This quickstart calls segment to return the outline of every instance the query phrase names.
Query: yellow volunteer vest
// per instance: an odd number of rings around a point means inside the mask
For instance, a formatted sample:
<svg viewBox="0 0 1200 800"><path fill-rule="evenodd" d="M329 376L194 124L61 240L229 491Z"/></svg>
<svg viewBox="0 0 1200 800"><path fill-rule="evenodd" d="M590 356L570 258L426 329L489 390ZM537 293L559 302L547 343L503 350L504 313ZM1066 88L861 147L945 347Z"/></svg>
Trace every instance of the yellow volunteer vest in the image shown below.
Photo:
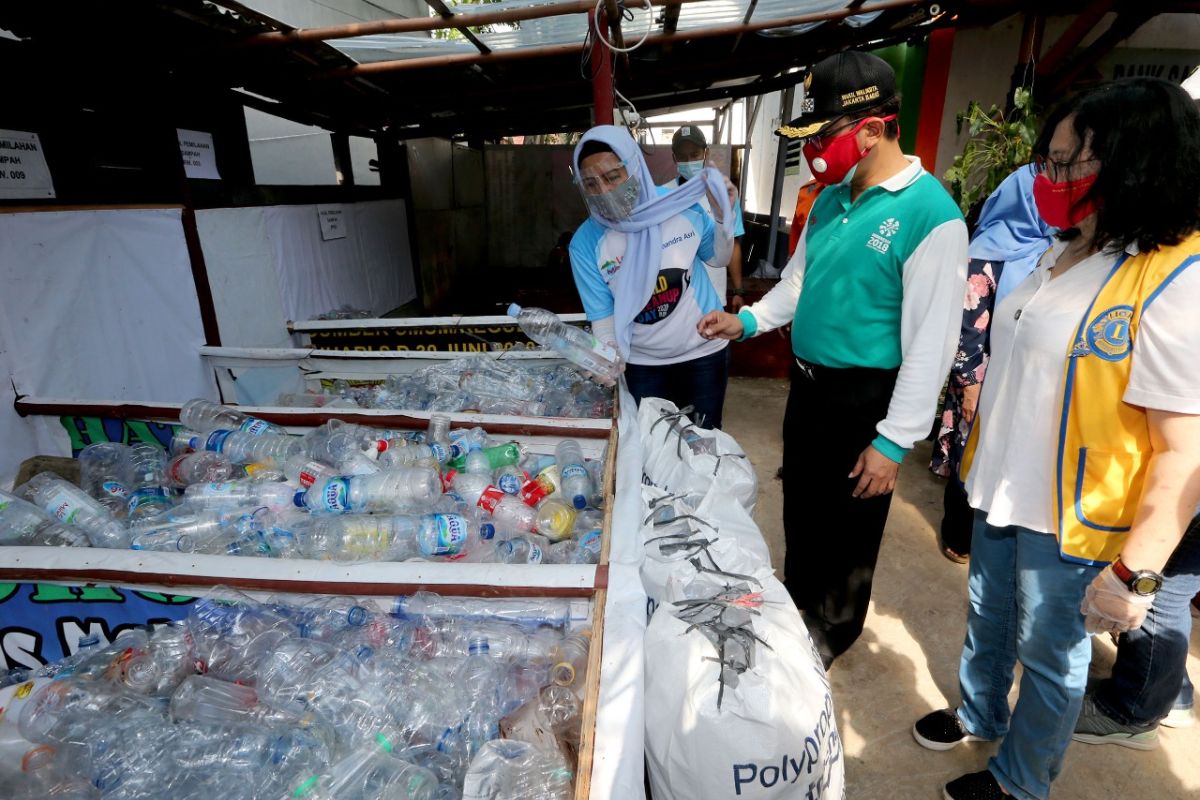
<svg viewBox="0 0 1200 800"><path fill-rule="evenodd" d="M1068 561L1090 564L1108 564L1119 555L1140 503L1151 450L1146 410L1122 401L1132 367L1132 350L1141 316L1176 276L1200 260L1200 233L1194 233L1179 244L1132 256L1121 256L1083 316L1067 354L1064 370L1064 395L1060 418L1056 470L1055 514L1061 558ZM960 472L964 482L975 453L980 425L974 424L965 449Z"/></svg>

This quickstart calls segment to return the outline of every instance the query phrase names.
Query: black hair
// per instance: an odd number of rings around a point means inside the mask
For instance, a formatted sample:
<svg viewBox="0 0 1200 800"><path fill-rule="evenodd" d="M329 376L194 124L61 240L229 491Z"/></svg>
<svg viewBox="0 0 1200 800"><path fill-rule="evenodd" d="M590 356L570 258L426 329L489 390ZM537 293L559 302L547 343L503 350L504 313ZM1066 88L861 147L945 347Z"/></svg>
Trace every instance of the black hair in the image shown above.
<svg viewBox="0 0 1200 800"><path fill-rule="evenodd" d="M1068 118L1079 143L1069 160L1074 161L1086 145L1100 164L1099 174L1086 199L1098 199L1096 230L1093 245L1119 250L1135 242L1141 252L1176 243L1200 228L1200 110L1179 85L1158 78L1127 78L1106 83L1067 99L1049 114L1033 151L1045 159L1056 127ZM1073 229L1059 235L1066 240L1077 237L1080 233Z"/></svg>
<svg viewBox="0 0 1200 800"><path fill-rule="evenodd" d="M899 122L899 116L901 105L901 100L899 92L891 98L859 115L859 119L867 117L884 117L893 116L897 118L885 123L883 135L885 139L892 141L898 140L900 131Z"/></svg>
<svg viewBox="0 0 1200 800"><path fill-rule="evenodd" d="M596 154L605 153L616 153L609 145L600 140L592 139L584 143L580 149L577 162L582 163L584 159Z"/></svg>

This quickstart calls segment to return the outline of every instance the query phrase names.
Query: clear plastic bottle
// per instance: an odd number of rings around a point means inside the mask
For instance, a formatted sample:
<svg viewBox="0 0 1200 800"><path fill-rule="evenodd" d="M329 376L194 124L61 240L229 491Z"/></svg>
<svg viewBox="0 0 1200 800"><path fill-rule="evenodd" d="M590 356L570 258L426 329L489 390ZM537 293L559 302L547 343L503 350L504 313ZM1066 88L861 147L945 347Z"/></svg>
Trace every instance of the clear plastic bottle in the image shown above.
<svg viewBox="0 0 1200 800"><path fill-rule="evenodd" d="M614 384L623 369L617 351L608 345L597 340L592 334L563 322L552 312L537 308L524 308L514 303L508 307L508 314L516 319L521 328L529 338L556 351L565 358L596 376L606 384Z"/></svg>
<svg viewBox="0 0 1200 800"><path fill-rule="evenodd" d="M451 481L452 488L468 503L473 505L479 502L484 492L490 488L490 476L476 473L461 472L453 474Z"/></svg>
<svg viewBox="0 0 1200 800"><path fill-rule="evenodd" d="M386 749L378 745L362 747L331 766L325 774L310 777L293 790L290 796L299 800L421 800L436 800L438 781L432 772L391 754L390 743Z"/></svg>
<svg viewBox="0 0 1200 800"><path fill-rule="evenodd" d="M543 561L545 550L549 543L546 538L535 534L528 534L501 541L496 544L497 560L504 563L517 564L539 564Z"/></svg>
<svg viewBox="0 0 1200 800"><path fill-rule="evenodd" d="M373 475L357 476L342 476L326 480L320 487L315 485L305 492L296 494L296 504L318 513L378 512L401 511L431 507L441 494L441 481L436 471L428 468L413 467L379 472Z"/></svg>
<svg viewBox="0 0 1200 800"><path fill-rule="evenodd" d="M80 485L86 493L98 501L117 518L124 518L129 494L130 468L130 447L124 444L113 442L101 442L87 446L79 453Z"/></svg>
<svg viewBox="0 0 1200 800"><path fill-rule="evenodd" d="M227 457L219 453L200 450L177 455L168 462L164 470L164 484L172 488L181 488L200 482L217 482L227 480L233 472L233 465Z"/></svg>
<svg viewBox="0 0 1200 800"><path fill-rule="evenodd" d="M194 552L223 531L223 521L221 515L213 511L200 511L181 507L169 513L135 523L130 528L131 548L137 550L150 550L172 552Z"/></svg>
<svg viewBox="0 0 1200 800"><path fill-rule="evenodd" d="M562 501L552 497L544 501L538 509L534 530L554 542L561 541L571 536L574 527L577 514L576 509Z"/></svg>
<svg viewBox="0 0 1200 800"><path fill-rule="evenodd" d="M428 445L415 443L405 443L398 446L394 441L389 443L389 447L379 455L379 463L382 468L389 469L405 466L423 465L432 466L440 463L432 447Z"/></svg>
<svg viewBox="0 0 1200 800"><path fill-rule="evenodd" d="M201 433L207 433L218 429L244 432L253 435L287 435L287 429L250 416L234 409L204 399L196 398L184 404L180 413L180 421L185 427Z"/></svg>
<svg viewBox="0 0 1200 800"><path fill-rule="evenodd" d="M521 487L529 477L518 465L506 465L495 471L493 475L493 484L503 492L513 496L518 495Z"/></svg>
<svg viewBox="0 0 1200 800"><path fill-rule="evenodd" d="M279 465L285 464L288 458L302 449L301 441L295 437L269 434L253 434L236 431L217 430L210 433L197 450L202 449L223 454L234 464L268 463Z"/></svg>
<svg viewBox="0 0 1200 800"><path fill-rule="evenodd" d="M503 493L498 487L490 486L481 494L478 504L481 508L490 513L498 528L504 532L529 532L535 529L538 512L513 496Z"/></svg>
<svg viewBox="0 0 1200 800"><path fill-rule="evenodd" d="M83 530L94 547L105 547L122 549L128 546L129 540L125 527L102 505L84 491L51 472L45 472L37 474L17 490L20 495L61 522Z"/></svg>
<svg viewBox="0 0 1200 800"><path fill-rule="evenodd" d="M69 546L88 547L92 545L85 532L78 528L58 522L41 509L25 500L0 490L0 545L47 546Z"/></svg>
<svg viewBox="0 0 1200 800"><path fill-rule="evenodd" d="M290 456L283 465L283 471L288 481L305 489L311 487L314 483L321 482L329 478L336 477L340 474L335 468L321 461L308 457L303 453L297 453Z"/></svg>
<svg viewBox="0 0 1200 800"><path fill-rule="evenodd" d="M505 444L471 451L450 461L449 466L454 469L462 469L466 467L468 458L475 459L476 471L493 471L501 467L519 463L522 458L521 446L514 442Z"/></svg>
<svg viewBox="0 0 1200 800"><path fill-rule="evenodd" d="M294 497L297 490L285 483L261 482L245 479L244 480L193 484L184 491L184 501L197 509L206 510L230 510L249 507L265 507L273 511L281 511L294 507Z"/></svg>
<svg viewBox="0 0 1200 800"><path fill-rule="evenodd" d="M592 633L591 628L584 628L569 634L557 643L551 655L554 662L551 668L550 678L556 684L567 687L572 687L582 695L582 688L586 681L586 677Z"/></svg>
<svg viewBox="0 0 1200 800"><path fill-rule="evenodd" d="M164 473L166 462L165 450L155 445L142 443L131 446L129 462L130 477L128 503L128 517L131 522L156 516L170 509L173 505L164 488Z"/></svg>
<svg viewBox="0 0 1200 800"><path fill-rule="evenodd" d="M557 444L555 453L563 495L572 502L577 510L585 509L594 490L582 451L578 443L571 439L563 439Z"/></svg>

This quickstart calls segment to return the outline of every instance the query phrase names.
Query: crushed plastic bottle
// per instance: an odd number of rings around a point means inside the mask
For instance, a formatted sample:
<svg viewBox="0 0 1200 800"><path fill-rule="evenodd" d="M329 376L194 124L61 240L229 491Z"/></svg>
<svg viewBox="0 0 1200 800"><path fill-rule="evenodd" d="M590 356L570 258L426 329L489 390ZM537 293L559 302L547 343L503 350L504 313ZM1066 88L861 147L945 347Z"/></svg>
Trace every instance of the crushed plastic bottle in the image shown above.
<svg viewBox="0 0 1200 800"><path fill-rule="evenodd" d="M514 317L527 336L542 345L551 348L568 360L583 368L607 384L615 383L624 368L615 349L597 340L592 334L563 322L552 312L537 308L524 308L514 303L507 308L509 316Z"/></svg>
<svg viewBox="0 0 1200 800"><path fill-rule="evenodd" d="M287 435L287 430L281 427L245 414L232 408L198 398L189 401L183 405L180 414L180 422L184 427L202 434L217 430L241 431L253 435Z"/></svg>
<svg viewBox="0 0 1200 800"><path fill-rule="evenodd" d="M319 487L315 485L305 492L296 494L296 504L315 513L332 513L401 511L431 507L441 493L441 482L436 471L428 468L410 467L384 471L372 475L344 476L328 479Z"/></svg>
<svg viewBox="0 0 1200 800"><path fill-rule="evenodd" d="M94 547L124 548L128 546L129 538L125 527L113 517L110 511L84 491L51 472L43 472L35 476L17 490L20 495L61 522L83 530Z"/></svg>

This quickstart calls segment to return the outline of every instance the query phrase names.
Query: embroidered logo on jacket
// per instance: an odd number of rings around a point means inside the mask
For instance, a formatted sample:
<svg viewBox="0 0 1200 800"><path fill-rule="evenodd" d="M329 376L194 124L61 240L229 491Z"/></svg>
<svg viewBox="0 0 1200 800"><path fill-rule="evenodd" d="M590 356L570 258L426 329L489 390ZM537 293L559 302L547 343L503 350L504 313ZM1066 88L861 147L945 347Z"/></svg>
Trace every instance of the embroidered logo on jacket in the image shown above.
<svg viewBox="0 0 1200 800"><path fill-rule="evenodd" d="M1102 311L1089 322L1084 333L1086 341L1086 350L1079 355L1094 354L1103 360L1115 362L1125 358L1131 353L1130 324L1134 309L1127 305L1119 305ZM1081 348L1078 342L1072 355L1076 355Z"/></svg>

